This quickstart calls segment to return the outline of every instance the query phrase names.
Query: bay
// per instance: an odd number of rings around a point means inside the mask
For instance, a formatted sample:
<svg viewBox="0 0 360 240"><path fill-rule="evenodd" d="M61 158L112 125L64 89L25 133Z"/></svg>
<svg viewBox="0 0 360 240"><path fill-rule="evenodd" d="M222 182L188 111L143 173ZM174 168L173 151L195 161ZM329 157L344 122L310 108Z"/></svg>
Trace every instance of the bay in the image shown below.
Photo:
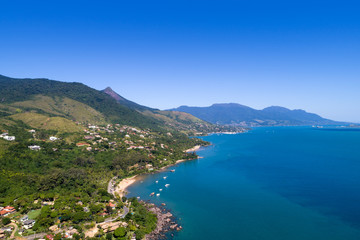
<svg viewBox="0 0 360 240"><path fill-rule="evenodd" d="M183 230L177 233L174 238L179 240L206 239L239 239L254 240L267 239L272 240L309 239L360 239L360 131L355 129L296 127L275 127L271 128L256 128L244 134L228 135L213 135L202 138L213 145L201 149L198 154L204 158L182 163L170 168L177 170L173 172L166 171L146 176L142 180L129 187L129 197L133 196L159 204L165 203L178 218ZM160 193L159 197L149 197L150 192ZM164 184L170 184L167 188Z"/></svg>

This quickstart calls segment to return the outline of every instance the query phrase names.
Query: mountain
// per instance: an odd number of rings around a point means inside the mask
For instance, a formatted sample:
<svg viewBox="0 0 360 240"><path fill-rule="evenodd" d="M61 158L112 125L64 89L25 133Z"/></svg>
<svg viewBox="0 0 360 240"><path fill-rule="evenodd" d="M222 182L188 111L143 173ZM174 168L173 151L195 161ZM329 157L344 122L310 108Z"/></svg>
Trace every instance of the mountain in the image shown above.
<svg viewBox="0 0 360 240"><path fill-rule="evenodd" d="M276 106L268 107L262 110L257 110L240 104L232 103L224 103L220 104L214 104L208 107L196 107L182 106L170 110L185 112L193 115L199 118L214 124L229 125L252 126L276 126L299 125L324 125L341 124L338 122L323 118L316 114L310 113L303 110L292 110L282 107Z"/></svg>
<svg viewBox="0 0 360 240"><path fill-rule="evenodd" d="M86 121L94 123L101 122L105 122L124 124L145 128L159 128L160 122L145 116L137 111L119 103L105 93L91 88L81 83L72 82L74 83L63 82L46 79L16 79L0 75L0 114L11 114L14 109L23 112L35 112L53 117L61 117L76 121Z"/></svg>
<svg viewBox="0 0 360 240"><path fill-rule="evenodd" d="M237 128L215 125L200 119L188 113L183 112L179 111L163 111L156 109L140 105L125 98L121 96L109 87L108 87L102 91L110 96L114 99L119 103L139 112L145 116L154 120L155 121L159 121L165 126L171 129L176 129L185 133L193 135L195 134L212 132L235 131L240 131L243 129Z"/></svg>

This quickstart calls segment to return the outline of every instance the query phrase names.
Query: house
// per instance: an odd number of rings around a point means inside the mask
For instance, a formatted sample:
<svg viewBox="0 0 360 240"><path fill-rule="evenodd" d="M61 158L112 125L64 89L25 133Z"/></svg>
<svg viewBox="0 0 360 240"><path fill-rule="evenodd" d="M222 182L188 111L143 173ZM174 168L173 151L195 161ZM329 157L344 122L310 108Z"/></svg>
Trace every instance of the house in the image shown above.
<svg viewBox="0 0 360 240"><path fill-rule="evenodd" d="M15 136L4 136L3 138L8 141L14 141L15 140Z"/></svg>
<svg viewBox="0 0 360 240"><path fill-rule="evenodd" d="M53 232L57 231L59 229L58 226L59 225L54 225L50 227L49 226L49 230Z"/></svg>
<svg viewBox="0 0 360 240"><path fill-rule="evenodd" d="M31 133L33 133L37 132L33 129L32 129L27 132Z"/></svg>
<svg viewBox="0 0 360 240"><path fill-rule="evenodd" d="M84 139L88 140L92 140L95 138L93 137L95 136L88 135L84 136Z"/></svg>
<svg viewBox="0 0 360 240"><path fill-rule="evenodd" d="M53 136L50 136L49 140L51 141L55 141L59 139L58 138Z"/></svg>
<svg viewBox="0 0 360 240"><path fill-rule="evenodd" d="M53 240L54 239L54 235L50 234L49 234L45 236L45 239L49 240Z"/></svg>
<svg viewBox="0 0 360 240"><path fill-rule="evenodd" d="M4 216L3 217L15 212L16 212L16 209L14 207L8 206L4 208L0 211L0 216Z"/></svg>
<svg viewBox="0 0 360 240"><path fill-rule="evenodd" d="M3 138L9 134L5 132L5 133L0 134L0 137Z"/></svg>
<svg viewBox="0 0 360 240"><path fill-rule="evenodd" d="M23 226L25 229L29 229L33 227L35 223L35 220L29 219L23 222Z"/></svg>
<svg viewBox="0 0 360 240"><path fill-rule="evenodd" d="M27 219L28 221L28 215L24 215L26 216L23 216L20 220L22 223L26 221Z"/></svg>
<svg viewBox="0 0 360 240"><path fill-rule="evenodd" d="M0 230L0 239L4 239L5 237L4 231L1 229Z"/></svg>
<svg viewBox="0 0 360 240"><path fill-rule="evenodd" d="M31 150L33 150L37 151L41 149L41 147L37 145L31 145L33 146L29 146L27 147Z"/></svg>
<svg viewBox="0 0 360 240"><path fill-rule="evenodd" d="M116 204L112 202L109 202L109 206L114 210L116 206Z"/></svg>
<svg viewBox="0 0 360 240"><path fill-rule="evenodd" d="M75 146L79 147L86 146L90 146L90 144L88 144L90 143L80 142L75 144L77 145Z"/></svg>

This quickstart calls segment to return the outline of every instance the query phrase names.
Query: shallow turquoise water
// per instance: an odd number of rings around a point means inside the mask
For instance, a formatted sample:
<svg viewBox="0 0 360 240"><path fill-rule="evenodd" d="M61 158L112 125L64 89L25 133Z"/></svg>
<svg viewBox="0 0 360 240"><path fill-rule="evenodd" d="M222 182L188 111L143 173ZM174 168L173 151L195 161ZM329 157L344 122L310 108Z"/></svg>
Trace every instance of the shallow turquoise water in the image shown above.
<svg viewBox="0 0 360 240"><path fill-rule="evenodd" d="M306 127L278 127L274 128L257 128L245 134L229 135L214 135L203 138L212 142L212 146L203 149L198 152L202 159L182 163L172 168L177 170L173 173L168 171L148 176L141 182L136 183L129 188L130 196L139 196L159 204L164 202L176 215L184 229L174 237L178 240L207 239L282 240L332 239L360 239L360 131L344 129L318 129ZM159 197L148 197L151 192L162 193ZM170 184L168 188L163 185ZM163 191L159 192L160 187Z"/></svg>

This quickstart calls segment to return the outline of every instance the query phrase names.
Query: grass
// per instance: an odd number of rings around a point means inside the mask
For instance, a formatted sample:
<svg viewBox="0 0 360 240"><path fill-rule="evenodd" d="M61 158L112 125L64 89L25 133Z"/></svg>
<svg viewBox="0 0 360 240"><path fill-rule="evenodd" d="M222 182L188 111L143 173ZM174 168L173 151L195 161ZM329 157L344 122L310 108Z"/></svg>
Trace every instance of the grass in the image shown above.
<svg viewBox="0 0 360 240"><path fill-rule="evenodd" d="M40 214L41 210L42 209L37 209L39 210L34 210L30 211L27 215L28 215L29 219L34 219Z"/></svg>
<svg viewBox="0 0 360 240"><path fill-rule="evenodd" d="M12 103L11 105L15 107L23 108L28 109L38 109L42 111L53 115L57 115L63 117L69 118L75 121L84 122L89 122L97 124L106 122L104 116L99 112L85 104L79 102L66 97L51 97L42 95L38 95L29 100L21 102Z"/></svg>
<svg viewBox="0 0 360 240"><path fill-rule="evenodd" d="M62 132L78 132L82 130L81 126L76 125L75 122L72 121L62 117L50 117L40 114L32 112L27 112L25 113L20 113L12 115L11 117L16 120L20 120L27 124L28 125L34 128L36 128L48 130L54 130Z"/></svg>

